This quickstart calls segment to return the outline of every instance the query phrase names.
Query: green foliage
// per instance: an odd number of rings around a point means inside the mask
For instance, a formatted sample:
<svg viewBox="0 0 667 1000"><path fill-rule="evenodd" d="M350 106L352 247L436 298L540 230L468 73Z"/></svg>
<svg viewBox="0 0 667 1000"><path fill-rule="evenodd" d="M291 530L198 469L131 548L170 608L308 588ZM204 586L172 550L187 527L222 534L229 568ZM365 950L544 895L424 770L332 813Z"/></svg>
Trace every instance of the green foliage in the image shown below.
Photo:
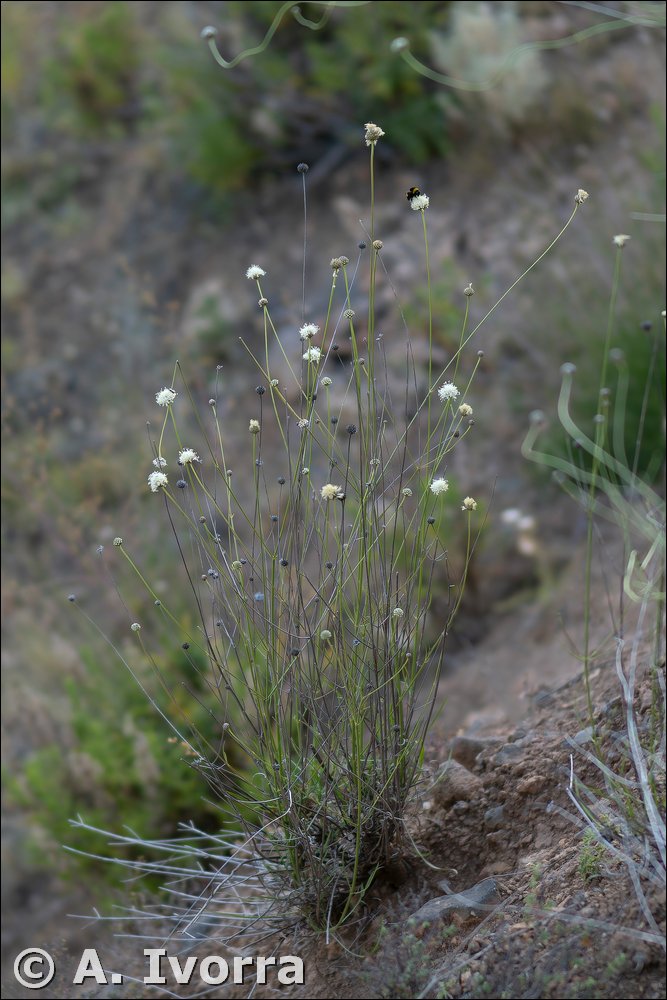
<svg viewBox="0 0 667 1000"><path fill-rule="evenodd" d="M118 805L122 802L122 824L132 829L140 828L159 836L173 836L184 816L209 829L218 826L214 808L202 799L203 785L187 750L172 736L164 721L148 701L133 676L115 666L109 671L106 659L88 647L80 650L86 672L64 680L70 713L71 749L51 744L34 751L26 761L22 772L8 781L9 796L30 811L38 830L44 828L54 843L95 853L103 845L69 824L75 815L83 815L93 826L118 828ZM181 658L163 666L163 677L175 682L178 677L191 693L196 687L196 671L190 669L190 678L184 675ZM200 729L211 732L206 710L200 707L192 718ZM162 698L177 718L183 713L174 711L174 698ZM93 858L80 862L92 868L100 868ZM42 845L39 833L35 836L34 853ZM198 708L194 699L189 699L189 711ZM54 861L63 864L63 856Z"/></svg>
<svg viewBox="0 0 667 1000"><path fill-rule="evenodd" d="M74 124L86 131L103 133L117 131L132 111L132 104L138 99L137 76L140 64L140 42L134 13L130 5L122 2L96 4L94 14L86 10L80 18L70 13L60 34L56 55L45 67L44 102L59 104Z"/></svg>
<svg viewBox="0 0 667 1000"><path fill-rule="evenodd" d="M582 845L580 851L578 869L580 875L586 882L599 877L606 850L604 846L599 840L591 828L587 827L583 835Z"/></svg>

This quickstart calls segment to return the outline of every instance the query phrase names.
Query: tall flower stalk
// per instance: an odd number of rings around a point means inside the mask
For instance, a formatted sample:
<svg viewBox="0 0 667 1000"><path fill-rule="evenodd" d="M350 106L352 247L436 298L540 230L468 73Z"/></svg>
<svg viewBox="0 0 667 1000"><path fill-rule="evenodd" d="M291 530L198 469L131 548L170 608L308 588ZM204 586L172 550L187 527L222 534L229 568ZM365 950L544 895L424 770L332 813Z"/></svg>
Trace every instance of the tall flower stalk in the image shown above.
<svg viewBox="0 0 667 1000"><path fill-rule="evenodd" d="M384 273L378 264L383 243L375 238L375 147L385 132L368 122L364 138L370 150L370 231L366 347L355 309L360 262L354 268L345 254L332 259L326 315L306 318L305 261L300 310L295 310L292 340L280 335L271 313L269 275L256 263L245 271L260 298L262 345L258 354L246 347L255 367L255 396L242 421L248 440L232 470L218 403L218 384L202 415L177 364L171 384L156 393L156 405L166 408L156 443L149 489L160 494L184 575L193 595L193 614L186 630L177 606L162 598L124 542L117 547L150 601L150 615L133 614L135 643L158 664L150 644L168 627L197 667L199 694L215 722L216 739L193 732L187 739L199 754L194 762L217 794L233 832L211 838L206 890L188 897L177 921L214 920L227 891L242 899L248 874L264 890L247 898L243 911L250 921L273 910L304 918L329 936L361 912L369 888L397 859L413 849L405 827L406 809L422 771L425 742L434 707L448 634L460 603L480 523L476 499L455 500L450 460L454 448L467 447L474 428L472 400L481 353L465 350L485 319L468 332L470 295L466 289L459 348L437 376L433 364L433 309L425 194L413 197L411 207L422 214L428 295L428 358L420 368L407 338L402 409L391 404L397 378L376 331L376 286ZM185 399L193 405L203 437L195 451L181 429ZM199 879L208 856L196 834L183 849ZM336 343L347 330L352 358L343 361ZM448 608L434 617L431 606L436 594L446 594ZM153 872L155 861L132 862ZM450 553L459 549L459 562L451 568Z"/></svg>

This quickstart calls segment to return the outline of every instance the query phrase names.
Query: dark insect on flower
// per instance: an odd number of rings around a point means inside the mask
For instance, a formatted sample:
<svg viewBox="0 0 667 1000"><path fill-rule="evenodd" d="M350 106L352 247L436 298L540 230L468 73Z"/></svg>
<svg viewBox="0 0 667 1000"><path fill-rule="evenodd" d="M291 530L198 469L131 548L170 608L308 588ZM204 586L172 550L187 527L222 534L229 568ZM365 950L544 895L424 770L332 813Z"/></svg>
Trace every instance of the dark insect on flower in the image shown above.
<svg viewBox="0 0 667 1000"><path fill-rule="evenodd" d="M414 186L407 191L406 196L407 200L410 201L421 194L420 189Z"/></svg>

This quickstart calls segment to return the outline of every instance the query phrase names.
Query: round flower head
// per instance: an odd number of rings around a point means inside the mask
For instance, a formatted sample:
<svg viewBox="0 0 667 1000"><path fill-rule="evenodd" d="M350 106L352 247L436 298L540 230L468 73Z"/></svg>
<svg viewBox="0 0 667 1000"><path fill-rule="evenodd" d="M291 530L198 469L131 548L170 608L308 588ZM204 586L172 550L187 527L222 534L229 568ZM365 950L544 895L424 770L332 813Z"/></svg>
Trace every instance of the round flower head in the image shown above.
<svg viewBox="0 0 667 1000"><path fill-rule="evenodd" d="M613 243L618 249L623 248L626 244L631 238L628 234L618 234L613 237Z"/></svg>
<svg viewBox="0 0 667 1000"><path fill-rule="evenodd" d="M458 409L460 416L466 416L470 417L473 413L473 407L466 403L462 403Z"/></svg>
<svg viewBox="0 0 667 1000"><path fill-rule="evenodd" d="M431 492L436 496L444 493L449 489L449 484L447 479L443 478L438 478L431 481L430 488Z"/></svg>
<svg viewBox="0 0 667 1000"><path fill-rule="evenodd" d="M320 630L320 639L323 641L327 641L331 639L332 635L331 631L327 629Z"/></svg>
<svg viewBox="0 0 667 1000"><path fill-rule="evenodd" d="M349 258L343 255L331 259L330 265L335 273L345 266L349 263Z"/></svg>
<svg viewBox="0 0 667 1000"><path fill-rule="evenodd" d="M255 419L250 419L249 424L249 432L254 435L259 434L261 429L259 421Z"/></svg>
<svg viewBox="0 0 667 1000"><path fill-rule="evenodd" d="M365 140L367 147L376 144L379 139L385 135L385 133L380 127L373 123L365 123Z"/></svg>
<svg viewBox="0 0 667 1000"><path fill-rule="evenodd" d="M329 376L324 376L321 380L321 385L325 387L330 387L332 384L332 380Z"/></svg>
<svg viewBox="0 0 667 1000"><path fill-rule="evenodd" d="M412 210L415 211L422 211L429 207L430 201L429 196L423 194L419 194L412 198L409 203Z"/></svg>
<svg viewBox="0 0 667 1000"><path fill-rule="evenodd" d="M473 511L477 509L477 503L475 499L471 497L466 497L463 501L462 508L460 508L464 511Z"/></svg>
<svg viewBox="0 0 667 1000"><path fill-rule="evenodd" d="M395 618L400 618L404 616L404 611L403 609L399 607L395 607L392 612L392 616Z"/></svg>
<svg viewBox="0 0 667 1000"><path fill-rule="evenodd" d="M156 469L161 469L167 466L167 462L164 458L160 456L160 457L153 459L153 464Z"/></svg>
<svg viewBox="0 0 667 1000"><path fill-rule="evenodd" d="M446 382L438 390L438 395L441 401L456 399L460 394L459 390L453 382Z"/></svg>
<svg viewBox="0 0 667 1000"><path fill-rule="evenodd" d="M322 352L321 352L320 348L314 346L309 348L303 355L303 359L308 362L316 364L320 361Z"/></svg>
<svg viewBox="0 0 667 1000"><path fill-rule="evenodd" d="M321 496L323 500L327 501L335 499L344 499L344 493L341 487L332 483L328 483L321 488Z"/></svg>
<svg viewBox="0 0 667 1000"><path fill-rule="evenodd" d="M246 272L246 277L251 280L257 280L265 275L266 273L260 266L256 265L251 265Z"/></svg>
<svg viewBox="0 0 667 1000"><path fill-rule="evenodd" d="M161 406L168 406L172 404L176 397L177 393L171 388L164 387L156 393L155 398L157 404Z"/></svg>
<svg viewBox="0 0 667 1000"><path fill-rule="evenodd" d="M305 418L303 418L298 420L297 425L299 429L305 429L309 427L309 423L310 423L309 419Z"/></svg>
<svg viewBox="0 0 667 1000"><path fill-rule="evenodd" d="M503 511L500 516L502 523L513 526L517 525L522 516L522 512L517 508L508 508Z"/></svg>
<svg viewBox="0 0 667 1000"><path fill-rule="evenodd" d="M583 189L578 189L577 193L574 199L576 204L583 204L587 200L589 196L588 192Z"/></svg>
<svg viewBox="0 0 667 1000"><path fill-rule="evenodd" d="M306 323L300 328L299 333L300 339L304 341L312 339L319 331L319 326L312 323Z"/></svg>
<svg viewBox="0 0 667 1000"><path fill-rule="evenodd" d="M115 537L113 540L113 546L116 547L120 547L123 545L123 541L122 537Z"/></svg>
<svg viewBox="0 0 667 1000"><path fill-rule="evenodd" d="M189 448L185 448L180 451L179 456L179 463L183 465L191 464L197 462L201 462L200 458L194 450Z"/></svg>
<svg viewBox="0 0 667 1000"><path fill-rule="evenodd" d="M137 632L141 631L141 627L140 623L136 622L132 623L130 627L132 631Z"/></svg>
<svg viewBox="0 0 667 1000"><path fill-rule="evenodd" d="M471 282L464 289L463 293L466 297L470 297L474 295L474 289Z"/></svg>
<svg viewBox="0 0 667 1000"><path fill-rule="evenodd" d="M157 471L152 471L148 477L148 483L150 488L153 493L157 493L160 488L168 486L168 477L163 472Z"/></svg>
<svg viewBox="0 0 667 1000"><path fill-rule="evenodd" d="M410 44L409 40L406 38L401 36L396 38L392 40L390 47L391 52L398 53L405 50L409 48Z"/></svg>

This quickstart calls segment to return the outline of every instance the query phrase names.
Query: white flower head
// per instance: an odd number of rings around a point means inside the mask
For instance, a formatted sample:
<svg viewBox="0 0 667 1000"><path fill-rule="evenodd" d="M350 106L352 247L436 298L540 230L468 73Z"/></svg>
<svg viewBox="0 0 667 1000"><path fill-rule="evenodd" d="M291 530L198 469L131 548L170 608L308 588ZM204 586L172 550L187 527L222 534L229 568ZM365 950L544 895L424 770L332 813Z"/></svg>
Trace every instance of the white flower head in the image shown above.
<svg viewBox="0 0 667 1000"><path fill-rule="evenodd" d="M306 323L300 328L299 333L300 339L304 341L312 339L319 331L319 326L312 323Z"/></svg>
<svg viewBox="0 0 667 1000"><path fill-rule="evenodd" d="M473 413L473 407L466 403L462 403L458 409L460 416L466 416L470 417Z"/></svg>
<svg viewBox="0 0 667 1000"><path fill-rule="evenodd" d="M385 133L380 127L373 123L365 123L365 140L367 147L376 144L379 139L385 135Z"/></svg>
<svg viewBox="0 0 667 1000"><path fill-rule="evenodd" d="M618 234L613 237L613 244L618 248L623 248L626 244L631 238L631 236L626 234Z"/></svg>
<svg viewBox="0 0 667 1000"><path fill-rule="evenodd" d="M332 384L332 380L329 376L324 376L321 380L321 385L325 387L330 387Z"/></svg>
<svg viewBox="0 0 667 1000"><path fill-rule="evenodd" d="M177 392L170 388L164 387L156 393L155 398L157 404L161 406L170 406L176 398Z"/></svg>
<svg viewBox="0 0 667 1000"><path fill-rule="evenodd" d="M122 537L115 537L113 540L113 546L116 547L122 547L123 543L123 541Z"/></svg>
<svg viewBox="0 0 667 1000"><path fill-rule="evenodd" d="M477 502L474 498L470 497L465 497L463 501L462 508L460 508L464 511L473 511L477 509Z"/></svg>
<svg viewBox="0 0 667 1000"><path fill-rule="evenodd" d="M523 516L521 510L517 508L507 508L501 514L500 519L505 525L516 526Z"/></svg>
<svg viewBox="0 0 667 1000"><path fill-rule="evenodd" d="M405 497L410 497L414 494L413 493L412 489L408 487L404 487L401 491L401 494Z"/></svg>
<svg viewBox="0 0 667 1000"><path fill-rule="evenodd" d="M576 204L583 204L589 197L588 192L583 189L578 189L577 193L574 199Z"/></svg>
<svg viewBox="0 0 667 1000"><path fill-rule="evenodd" d="M449 483L447 479L443 478L437 478L431 481L430 488L431 492L436 496L444 493L449 489Z"/></svg>
<svg viewBox="0 0 667 1000"><path fill-rule="evenodd" d="M137 622L133 622L130 627L132 631L137 632L141 631L141 624Z"/></svg>
<svg viewBox="0 0 667 1000"><path fill-rule="evenodd" d="M160 457L153 459L153 464L156 469L161 469L167 467L167 462L164 458L160 456Z"/></svg>
<svg viewBox="0 0 667 1000"><path fill-rule="evenodd" d="M425 194L418 194L410 200L410 206L413 211L423 211L430 206L430 198Z"/></svg>
<svg viewBox="0 0 667 1000"><path fill-rule="evenodd" d="M313 346L308 348L306 352L302 355L304 360L310 363L316 364L320 362L322 351L317 347Z"/></svg>
<svg viewBox="0 0 667 1000"><path fill-rule="evenodd" d="M400 618L404 616L404 611L403 609L399 607L395 607L392 612L392 616L395 618Z"/></svg>
<svg viewBox="0 0 667 1000"><path fill-rule="evenodd" d="M249 432L255 435L260 433L261 427L259 421L255 419L250 419L249 424Z"/></svg>
<svg viewBox="0 0 667 1000"><path fill-rule="evenodd" d="M179 463L183 465L192 464L196 462L198 463L202 462L199 456L193 449L185 448L180 451L179 456Z"/></svg>
<svg viewBox="0 0 667 1000"><path fill-rule="evenodd" d="M335 499L343 499L345 494L341 487L331 483L327 483L321 489L321 496L323 500L327 501Z"/></svg>
<svg viewBox="0 0 667 1000"><path fill-rule="evenodd" d="M464 296L469 297L473 296L474 294L474 289L472 283L470 283L464 288L463 292Z"/></svg>
<svg viewBox="0 0 667 1000"><path fill-rule="evenodd" d="M298 428L303 430L309 427L310 422L308 418L300 418L297 423Z"/></svg>
<svg viewBox="0 0 667 1000"><path fill-rule="evenodd" d="M444 401L456 399L460 394L459 390L453 382L445 382L438 390L438 395L441 401L446 402Z"/></svg>
<svg viewBox="0 0 667 1000"><path fill-rule="evenodd" d="M251 280L257 280L262 277L265 276L266 272L260 266L256 265L251 265L246 272L246 277Z"/></svg>
<svg viewBox="0 0 667 1000"><path fill-rule="evenodd" d="M332 632L328 629L324 629L320 631L319 636L321 640L326 642L332 638Z"/></svg>
<svg viewBox="0 0 667 1000"><path fill-rule="evenodd" d="M167 475L159 471L152 471L148 477L148 483L152 492L157 493L160 488L168 485L168 479Z"/></svg>

